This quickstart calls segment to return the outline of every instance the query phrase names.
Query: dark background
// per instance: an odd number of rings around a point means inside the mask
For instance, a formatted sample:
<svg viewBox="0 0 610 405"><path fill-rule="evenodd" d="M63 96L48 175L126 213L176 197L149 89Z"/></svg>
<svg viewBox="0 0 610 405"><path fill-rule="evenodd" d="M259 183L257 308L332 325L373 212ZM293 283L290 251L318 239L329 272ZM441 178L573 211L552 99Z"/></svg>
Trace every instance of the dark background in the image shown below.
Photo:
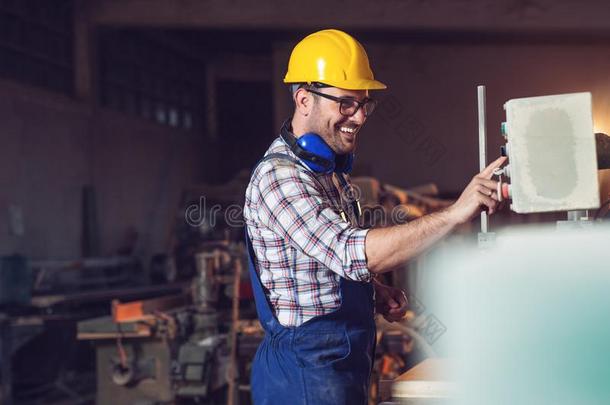
<svg viewBox="0 0 610 405"><path fill-rule="evenodd" d="M0 0L0 254L21 253L32 259L71 258L81 255L82 189L86 186L94 190L99 230L99 255L116 253L129 232L138 232L137 254L147 257L163 248L172 212L184 187L196 183L222 183L252 166L276 135L281 121L291 113L290 99L282 80L291 48L308 32L330 27L343 29L357 37L367 49L376 78L388 84L388 90L373 93L383 102L361 133L355 174L372 176L404 188L434 181L445 196L455 196L478 168L476 105L476 84L487 84L490 155L494 155L501 143L498 126L503 119L502 103L511 98L581 91L592 91L596 129L609 130L610 6L604 1L576 2L565 0L456 1L311 1L307 2L160 0L84 1ZM508 222L522 222L526 219L512 214ZM15 221L22 225L21 233L15 230Z"/></svg>

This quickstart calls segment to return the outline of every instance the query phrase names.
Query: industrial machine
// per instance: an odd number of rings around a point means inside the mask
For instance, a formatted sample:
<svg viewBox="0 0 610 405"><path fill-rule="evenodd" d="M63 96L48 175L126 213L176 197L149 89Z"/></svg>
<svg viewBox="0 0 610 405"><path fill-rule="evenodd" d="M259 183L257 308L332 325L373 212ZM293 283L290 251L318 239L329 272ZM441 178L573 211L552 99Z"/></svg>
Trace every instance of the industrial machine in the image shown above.
<svg viewBox="0 0 610 405"><path fill-rule="evenodd" d="M508 164L494 172L499 182L497 193L501 201L508 200L512 211L521 214L552 212L567 212L567 221L559 221L557 226L588 226L592 224L591 220L598 219L610 201L610 195L600 192L600 185L603 181L603 176L598 176L598 170L610 168L610 139L603 133L594 134L591 93L576 93L513 99L505 102L506 121L501 124L501 132L507 143L500 148L503 155L508 157ZM487 165L485 86L478 86L479 127L479 146L480 166L481 170ZM483 247L492 246L496 234L488 232L488 215L484 211L481 215L481 231L479 235L479 245Z"/></svg>
<svg viewBox="0 0 610 405"><path fill-rule="evenodd" d="M113 302L111 315L89 319L78 323L78 339L89 341L94 345L96 353L97 404L137 404L142 405L179 404L245 404L239 399L248 397L249 364L262 337L262 329L257 321L247 271L242 271L246 265L245 247L242 239L243 227L230 221L224 213L241 203L238 199L243 193L245 177L221 186L195 185L184 190L178 207L171 214L173 219L165 252L157 254L152 259L150 271L151 281L161 287L173 284L183 285L182 290L142 300Z"/></svg>
<svg viewBox="0 0 610 405"><path fill-rule="evenodd" d="M506 184L501 191L502 196L511 199L510 209L518 213L599 209L600 201L597 173L597 164L596 147L593 127L591 93L576 93L570 94L514 99L505 103L507 121L502 124L502 133L507 142L504 148L510 162L503 170L503 174L511 179L511 184Z"/></svg>
<svg viewBox="0 0 610 405"><path fill-rule="evenodd" d="M80 322L78 326L78 339L93 341L96 348L97 374L97 404L152 404L180 403L223 404L236 395L238 374L237 345L245 323L239 319L239 296L242 261L244 257L243 243L217 243L207 245L205 250L196 254L197 273L187 289L180 294L130 302L112 302L112 315Z"/></svg>
<svg viewBox="0 0 610 405"><path fill-rule="evenodd" d="M437 279L429 285L434 292L430 304L443 323L443 351L450 359L438 359L434 353L409 371L397 377L382 390L393 405L440 403L464 404L511 403L575 403L585 398L596 403L606 403L609 397L605 384L595 383L608 355L604 345L607 329L599 326L598 316L581 316L592 311L604 311L607 305L606 271L607 263L606 244L609 227L600 220L608 214L610 200L610 136L594 132L591 93L576 93L508 100L505 104L506 120L500 128L506 142L501 153L509 158L507 164L493 173L499 181L497 192L500 200L508 200L512 211L519 214L566 212L568 217L554 226L538 227L536 231L526 227L509 230L496 240L496 233L489 232L487 212L482 212L478 248L457 244L436 258ZM485 86L478 86L480 170L487 166ZM417 337L419 333L409 330L409 322L398 326L409 336ZM594 356L588 356L592 346L597 351Z"/></svg>

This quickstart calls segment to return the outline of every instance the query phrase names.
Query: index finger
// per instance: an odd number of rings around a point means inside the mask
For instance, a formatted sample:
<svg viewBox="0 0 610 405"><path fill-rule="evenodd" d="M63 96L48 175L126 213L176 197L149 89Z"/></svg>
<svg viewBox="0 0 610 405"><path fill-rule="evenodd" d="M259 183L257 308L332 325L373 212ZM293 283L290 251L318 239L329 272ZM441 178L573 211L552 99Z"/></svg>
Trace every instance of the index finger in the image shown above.
<svg viewBox="0 0 610 405"><path fill-rule="evenodd" d="M398 298L400 306L402 307L407 305L408 304L408 300L406 295L403 290L401 293Z"/></svg>
<svg viewBox="0 0 610 405"><path fill-rule="evenodd" d="M490 164L484 169L480 172L480 176L487 179L491 179L493 175L494 170L498 168L506 161L507 157L503 156L502 156Z"/></svg>

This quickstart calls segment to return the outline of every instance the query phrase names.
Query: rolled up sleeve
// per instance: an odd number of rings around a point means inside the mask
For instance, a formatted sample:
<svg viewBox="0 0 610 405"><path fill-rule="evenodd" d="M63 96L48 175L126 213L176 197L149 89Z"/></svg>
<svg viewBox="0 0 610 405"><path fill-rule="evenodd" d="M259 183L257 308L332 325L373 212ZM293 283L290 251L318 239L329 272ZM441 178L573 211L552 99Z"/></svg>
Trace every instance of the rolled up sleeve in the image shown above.
<svg viewBox="0 0 610 405"><path fill-rule="evenodd" d="M261 168L259 188L261 196L258 214L260 223L286 240L292 246L344 278L357 281L370 281L372 277L368 269L365 251L365 239L369 230L354 227L342 219L324 191L321 184L309 172L291 164L280 164L275 165L267 164Z"/></svg>

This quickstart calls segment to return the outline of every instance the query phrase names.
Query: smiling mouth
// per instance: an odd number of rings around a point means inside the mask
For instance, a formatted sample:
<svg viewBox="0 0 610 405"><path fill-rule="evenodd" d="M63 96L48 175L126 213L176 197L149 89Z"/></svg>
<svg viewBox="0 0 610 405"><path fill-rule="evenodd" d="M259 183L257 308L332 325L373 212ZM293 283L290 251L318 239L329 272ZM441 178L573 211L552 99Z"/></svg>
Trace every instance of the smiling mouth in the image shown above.
<svg viewBox="0 0 610 405"><path fill-rule="evenodd" d="M343 125L342 125L337 128L341 134L348 138L349 139L353 139L355 135L358 131L358 127L354 127Z"/></svg>

